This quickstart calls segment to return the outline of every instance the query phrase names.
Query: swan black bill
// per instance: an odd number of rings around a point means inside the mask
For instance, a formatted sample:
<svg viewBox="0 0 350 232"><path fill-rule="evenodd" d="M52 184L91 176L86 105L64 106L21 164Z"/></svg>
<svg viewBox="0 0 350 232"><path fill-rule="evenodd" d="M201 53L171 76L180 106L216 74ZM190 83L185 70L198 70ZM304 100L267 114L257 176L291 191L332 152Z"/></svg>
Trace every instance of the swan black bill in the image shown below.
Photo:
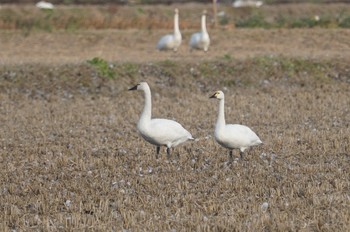
<svg viewBox="0 0 350 232"><path fill-rule="evenodd" d="M134 87L128 89L129 91L133 90L137 90L137 86L139 85L135 85Z"/></svg>
<svg viewBox="0 0 350 232"><path fill-rule="evenodd" d="M214 93L213 95L208 98L216 98L217 93Z"/></svg>

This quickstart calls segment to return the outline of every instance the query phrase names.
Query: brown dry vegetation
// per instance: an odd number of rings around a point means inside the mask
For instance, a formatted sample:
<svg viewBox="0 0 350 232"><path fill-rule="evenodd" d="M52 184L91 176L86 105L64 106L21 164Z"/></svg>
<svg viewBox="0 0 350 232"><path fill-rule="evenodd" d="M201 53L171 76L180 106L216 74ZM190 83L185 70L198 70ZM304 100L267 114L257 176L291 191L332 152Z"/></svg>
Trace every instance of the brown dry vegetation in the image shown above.
<svg viewBox="0 0 350 232"><path fill-rule="evenodd" d="M0 107L0 231L7 231L146 231L348 231L350 227L350 110L350 76L348 31L336 29L328 30L256 30L223 31L213 36L213 45L205 58L202 52L190 53L186 51L186 40L178 53L158 53L153 49L157 39L164 31L104 31L37 33L24 36L19 32L1 32ZM166 159L164 147L160 159L156 160L154 147L140 138L135 128L143 105L142 93L128 92L127 88L142 80L149 82L153 95L153 115L177 120L196 137L196 141L176 147L170 160ZM212 135L217 113L218 102L208 98L213 91L221 89L226 93L226 118L228 123L241 123L250 126L260 137L265 144L249 150L244 161L239 160L227 166L227 151L214 142ZM103 77L86 60L96 56L101 57L113 63L114 79ZM50 41L50 49L43 50L43 43ZM261 207L264 202L268 203L267 211ZM232 38L238 45L223 38ZM127 46L131 42L135 42L135 46Z"/></svg>
<svg viewBox="0 0 350 232"><path fill-rule="evenodd" d="M205 9L208 11L208 26L213 28L213 22L214 18L211 4L199 4L190 3L186 4L174 4L170 6L158 5L139 5L135 6L125 5L89 5L85 6L75 5L71 6L59 5L52 11L41 10L32 5L0 5L0 29L22 30L27 33L39 30L49 31L62 30L75 31L79 29L141 29L145 30L164 29L171 29L173 26L173 12L174 8L179 8L180 12L180 26L182 30L189 30L198 29L201 12ZM289 27L313 27L334 28L341 27L350 28L350 4L339 3L335 4L293 4L271 5L267 4L260 8L233 8L231 4L219 3L217 9L219 13L225 13L225 15L217 18L218 25L227 28L232 28L236 25L243 27L252 27L242 25L242 23L255 17L255 21L265 21L263 22L256 22L258 27L268 23L270 25L266 27L282 28ZM316 14L321 19L317 22L313 21ZM308 21L303 23L300 20Z"/></svg>
<svg viewBox="0 0 350 232"><path fill-rule="evenodd" d="M234 59L245 59L260 56L283 56L293 58L324 60L342 60L346 63L350 56L350 30L344 29L271 29L267 30L261 29L246 29L224 30L209 30L211 34L211 42L210 53L204 56L201 51L190 52L188 46L189 37L194 30L183 30L184 39L178 53L160 53L154 49L160 36L170 32L166 30L122 30L82 31L72 33L62 32L47 33L41 32L34 33L29 36L25 36L20 32L7 31L1 32L0 43L1 56L0 64L36 63L57 64L81 63L94 57L100 57L112 62L132 62L137 63L144 62L148 63L156 61L168 60L179 61L209 61L223 58L228 56Z"/></svg>

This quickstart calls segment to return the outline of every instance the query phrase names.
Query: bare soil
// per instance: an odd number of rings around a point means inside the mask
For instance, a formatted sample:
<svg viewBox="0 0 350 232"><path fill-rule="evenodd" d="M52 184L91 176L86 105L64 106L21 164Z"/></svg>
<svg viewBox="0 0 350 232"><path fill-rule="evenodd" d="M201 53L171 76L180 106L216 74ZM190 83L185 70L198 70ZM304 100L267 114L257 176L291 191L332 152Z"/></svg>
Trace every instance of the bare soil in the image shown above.
<svg viewBox="0 0 350 232"><path fill-rule="evenodd" d="M47 33L39 32L26 36L19 32L2 32L0 39L0 64L17 64L36 63L47 64L80 63L95 57L100 57L111 62L152 62L167 59L178 61L214 60L228 55L234 59L244 59L259 56L282 56L309 59L331 60L338 59L349 59L350 53L350 31L346 29L272 29L268 30L260 29L240 29L226 30L210 30L211 41L210 52L204 53L200 51L190 52L188 46L188 41L193 31L184 31L182 45L177 53L169 52L158 52L155 47L160 37L170 31L163 30L152 31L144 30L111 30L74 32L70 33L60 32Z"/></svg>

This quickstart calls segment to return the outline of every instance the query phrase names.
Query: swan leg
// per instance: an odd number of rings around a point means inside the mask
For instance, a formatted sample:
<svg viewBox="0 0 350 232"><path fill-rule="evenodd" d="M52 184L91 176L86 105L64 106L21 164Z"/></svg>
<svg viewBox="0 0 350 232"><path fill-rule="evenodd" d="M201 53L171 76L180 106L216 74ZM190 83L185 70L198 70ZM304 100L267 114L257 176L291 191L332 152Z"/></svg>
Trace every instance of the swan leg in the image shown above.
<svg viewBox="0 0 350 232"><path fill-rule="evenodd" d="M233 159L233 150L230 150L229 153L229 163L232 163Z"/></svg>
<svg viewBox="0 0 350 232"><path fill-rule="evenodd" d="M157 146L156 149L156 157L158 160L160 151L160 146Z"/></svg>
<svg viewBox="0 0 350 232"><path fill-rule="evenodd" d="M170 159L170 148L168 146L166 152L167 150L167 158Z"/></svg>
<svg viewBox="0 0 350 232"><path fill-rule="evenodd" d="M244 157L243 154L243 153L244 152L240 151L240 157L242 161Z"/></svg>

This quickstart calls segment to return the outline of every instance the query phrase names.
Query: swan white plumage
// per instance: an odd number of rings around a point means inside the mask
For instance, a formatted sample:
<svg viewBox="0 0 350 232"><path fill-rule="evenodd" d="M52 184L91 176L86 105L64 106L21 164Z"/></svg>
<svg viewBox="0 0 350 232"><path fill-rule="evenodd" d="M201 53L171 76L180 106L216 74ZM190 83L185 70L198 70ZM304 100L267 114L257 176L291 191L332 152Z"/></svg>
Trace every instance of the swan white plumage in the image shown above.
<svg viewBox="0 0 350 232"><path fill-rule="evenodd" d="M50 10L54 9L54 5L52 3L43 1L40 1L36 3L36 7L42 9L46 10Z"/></svg>
<svg viewBox="0 0 350 232"><path fill-rule="evenodd" d="M141 82L128 90L142 90L144 93L145 102L143 110L140 118L137 125L137 128L142 137L148 142L156 146L157 158L158 158L159 153L161 145L167 147L167 153L168 159L170 156L170 148L174 147L188 140L193 140L192 134L182 127L182 125L175 121L166 119L152 119L151 116L152 107L151 98L151 93L149 85L145 82Z"/></svg>
<svg viewBox="0 0 350 232"><path fill-rule="evenodd" d="M207 52L210 44L210 40L209 35L206 28L206 11L204 10L201 17L201 32L199 32L192 34L189 45L191 50L194 49L205 50L203 51Z"/></svg>
<svg viewBox="0 0 350 232"><path fill-rule="evenodd" d="M245 7L259 7L263 5L263 1L251 0L237 0L232 3L232 6L236 8Z"/></svg>
<svg viewBox="0 0 350 232"><path fill-rule="evenodd" d="M216 141L222 146L230 150L230 154L229 152L230 158L230 162L232 162L232 149L240 149L240 156L243 160L243 153L247 148L261 144L262 142L258 136L248 127L243 125L237 124L226 124L225 120L224 109L224 93L221 91L217 91L209 98L215 98L220 100L218 116L215 128L214 136Z"/></svg>
<svg viewBox="0 0 350 232"><path fill-rule="evenodd" d="M175 9L174 22L174 33L163 36L159 41L157 45L157 49L160 50L172 50L176 52L178 48L181 44L182 40L182 36L179 27L179 13L178 9Z"/></svg>

